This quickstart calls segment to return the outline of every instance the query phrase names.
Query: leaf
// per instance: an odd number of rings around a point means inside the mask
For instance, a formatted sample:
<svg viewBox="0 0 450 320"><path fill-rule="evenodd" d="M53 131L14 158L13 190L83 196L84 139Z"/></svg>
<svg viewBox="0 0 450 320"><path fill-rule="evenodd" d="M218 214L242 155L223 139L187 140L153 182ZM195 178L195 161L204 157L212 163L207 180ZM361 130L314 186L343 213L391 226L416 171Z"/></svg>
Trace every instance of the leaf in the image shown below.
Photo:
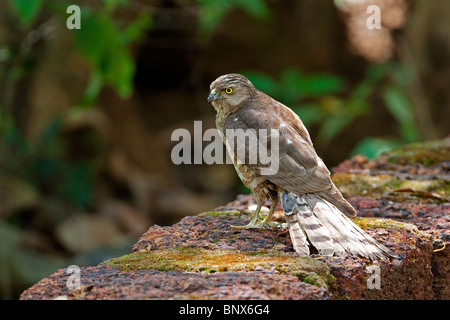
<svg viewBox="0 0 450 320"><path fill-rule="evenodd" d="M200 34L204 36L210 35L221 22L232 8L241 8L256 18L265 19L269 17L270 11L264 0L248 0L244 1L240 0L196 0L199 4L198 26Z"/></svg>
<svg viewBox="0 0 450 320"><path fill-rule="evenodd" d="M79 50L86 58L92 66L94 76L92 78L89 86L81 104L93 103L104 82L111 84L121 97L126 98L132 94L133 88L133 79L135 71L135 63L126 44L135 37L139 37L141 30L138 31L139 27L144 27L148 25L148 19L144 19L126 31L122 32L118 29L111 17L103 13L95 14L87 9L83 16L82 29L76 30L75 35L76 45Z"/></svg>
<svg viewBox="0 0 450 320"><path fill-rule="evenodd" d="M113 27L108 24L110 23L107 19L94 15L89 8L82 8L81 22L82 28L80 29L74 30L75 38L75 44L77 48L88 60L94 67L96 67L104 54L113 37L112 32Z"/></svg>
<svg viewBox="0 0 450 320"><path fill-rule="evenodd" d="M352 122L354 118L345 112L341 112L335 116L327 118L323 123L320 129L318 136L318 140L323 144L327 144L341 132L348 124Z"/></svg>
<svg viewBox="0 0 450 320"><path fill-rule="evenodd" d="M394 117L397 121L402 124L409 123L413 123L414 121L412 111L412 107L408 99L403 92L398 89L394 87L387 87L383 92L383 96L386 106L388 110Z"/></svg>
<svg viewBox="0 0 450 320"><path fill-rule="evenodd" d="M400 132L402 136L406 141L410 141L410 142L419 140L420 138L420 134L418 129L415 124L416 123L407 123L409 124L405 124L400 127Z"/></svg>
<svg viewBox="0 0 450 320"><path fill-rule="evenodd" d="M341 92L345 85L343 79L338 76L330 74L316 74L308 75L302 74L298 69L285 69L280 76L280 80L283 94L282 95L286 101L293 102L303 98L315 98L327 95L333 95Z"/></svg>
<svg viewBox="0 0 450 320"><path fill-rule="evenodd" d="M354 117L363 115L369 113L370 109L370 105L368 103L366 99L349 99L349 100L345 102L346 107L347 109Z"/></svg>
<svg viewBox="0 0 450 320"><path fill-rule="evenodd" d="M299 89L301 89L305 97L317 97L325 95L331 95L336 94L342 91L345 84L341 77L330 74L316 74L305 77L299 84Z"/></svg>
<svg viewBox="0 0 450 320"><path fill-rule="evenodd" d="M124 31L121 35L121 43L126 44L132 41L140 41L144 36L146 31L150 28L153 23L152 17L147 11L142 11L134 20L130 22L130 24L126 27Z"/></svg>
<svg viewBox="0 0 450 320"><path fill-rule="evenodd" d="M90 107L95 103L95 101L99 94L102 87L103 87L104 83L102 76L97 70L93 70L90 75L90 77L88 85L81 100L78 105L75 112L76 114L79 110Z"/></svg>
<svg viewBox="0 0 450 320"><path fill-rule="evenodd" d="M103 72L106 79L116 90L122 98L128 98L132 94L133 90L133 79L135 72L135 66L134 61L127 49L121 46L111 47L103 61Z"/></svg>
<svg viewBox="0 0 450 320"><path fill-rule="evenodd" d="M370 81L370 82L374 82L382 80L389 72L390 68L390 64L388 63L381 63L375 64L375 63L369 65L366 71L366 79Z"/></svg>
<svg viewBox="0 0 450 320"><path fill-rule="evenodd" d="M362 81L361 81L353 90L351 94L350 99L357 99L362 100L367 98L374 90L374 86L372 82L366 79Z"/></svg>
<svg viewBox="0 0 450 320"><path fill-rule="evenodd" d="M224 0L198 0L199 5L200 5L199 9L198 24L200 34L204 36L210 35L221 22L231 7L230 1Z"/></svg>
<svg viewBox="0 0 450 320"><path fill-rule="evenodd" d="M361 140L356 146L351 153L351 157L355 155L360 154L364 155L371 159L379 155L384 152L391 150L400 146L402 144L396 140L389 140L381 138L372 137L368 137Z"/></svg>
<svg viewBox="0 0 450 320"><path fill-rule="evenodd" d="M22 23L27 26L28 25L33 21L40 9L42 5L43 0L10 0L10 2L12 6L18 15Z"/></svg>
<svg viewBox="0 0 450 320"><path fill-rule="evenodd" d="M246 76L253 84L257 89L275 98L277 98L278 92L278 88L279 86L277 82L269 76L259 72L246 71L242 71L242 74Z"/></svg>
<svg viewBox="0 0 450 320"><path fill-rule="evenodd" d="M103 0L103 1L105 5L106 10L113 10L118 6L124 6L128 5L129 0Z"/></svg>
<svg viewBox="0 0 450 320"><path fill-rule="evenodd" d="M292 110L296 113L297 113L307 127L315 124L324 119L325 113L322 109L320 105L316 104L304 104L297 107L293 105Z"/></svg>
<svg viewBox="0 0 450 320"><path fill-rule="evenodd" d="M386 106L388 110L400 125L400 132L403 138L410 142L419 138L419 133L416 127L415 121L413 113L413 108L409 100L402 90L394 87L386 87L383 92L383 96Z"/></svg>
<svg viewBox="0 0 450 320"><path fill-rule="evenodd" d="M244 1L238 0L240 1L233 1L238 6L242 8L246 11L253 16L261 19L265 19L269 17L270 13L270 11L266 4L263 0L248 0Z"/></svg>
<svg viewBox="0 0 450 320"><path fill-rule="evenodd" d="M286 104L290 104L296 102L304 96L302 85L303 77L299 70L290 68L282 71L280 75L280 96L282 101Z"/></svg>

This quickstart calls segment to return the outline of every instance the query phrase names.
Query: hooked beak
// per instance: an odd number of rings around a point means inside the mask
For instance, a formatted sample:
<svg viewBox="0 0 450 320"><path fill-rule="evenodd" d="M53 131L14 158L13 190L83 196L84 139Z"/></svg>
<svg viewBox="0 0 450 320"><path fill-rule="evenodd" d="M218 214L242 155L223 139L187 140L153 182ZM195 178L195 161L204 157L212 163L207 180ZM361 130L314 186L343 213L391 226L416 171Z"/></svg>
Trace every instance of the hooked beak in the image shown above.
<svg viewBox="0 0 450 320"><path fill-rule="evenodd" d="M222 97L217 96L216 93L216 89L213 89L210 93L207 99L208 103L212 103L211 102L221 98Z"/></svg>

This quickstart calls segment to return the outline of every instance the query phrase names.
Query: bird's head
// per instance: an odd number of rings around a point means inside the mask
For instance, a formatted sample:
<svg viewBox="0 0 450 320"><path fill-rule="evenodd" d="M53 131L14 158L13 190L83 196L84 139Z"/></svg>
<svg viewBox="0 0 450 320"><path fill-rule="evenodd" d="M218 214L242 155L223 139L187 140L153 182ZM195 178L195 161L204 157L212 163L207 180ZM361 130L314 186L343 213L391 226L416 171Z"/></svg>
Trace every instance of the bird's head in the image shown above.
<svg viewBox="0 0 450 320"><path fill-rule="evenodd" d="M226 111L230 111L240 106L248 100L256 91L256 90L252 83L245 77L239 74L227 74L219 77L210 84L210 93L207 100L216 110L223 109Z"/></svg>

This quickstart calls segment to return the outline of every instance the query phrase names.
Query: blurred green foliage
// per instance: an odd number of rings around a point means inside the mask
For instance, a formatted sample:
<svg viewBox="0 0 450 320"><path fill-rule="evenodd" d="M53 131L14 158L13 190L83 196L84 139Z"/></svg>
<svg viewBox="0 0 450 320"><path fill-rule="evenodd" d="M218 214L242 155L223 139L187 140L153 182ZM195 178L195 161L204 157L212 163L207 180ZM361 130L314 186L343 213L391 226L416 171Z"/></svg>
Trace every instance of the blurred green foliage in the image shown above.
<svg viewBox="0 0 450 320"><path fill-rule="evenodd" d="M209 36L227 15L231 9L238 8L243 10L255 17L261 19L266 20L270 18L270 11L264 0L248 0L244 1L240 0L197 0L199 7L199 11L198 30L201 36Z"/></svg>
<svg viewBox="0 0 450 320"><path fill-rule="evenodd" d="M92 172L93 168L87 160L80 160L72 158L68 155L66 141L60 136L63 119L59 117L54 119L41 135L32 141L26 139L23 135L16 127L12 126L4 130L2 155L0 157L0 167L3 171L15 176L30 184L34 189L39 190L46 196L59 197L66 200L68 206L81 209L88 208L93 197L93 179Z"/></svg>
<svg viewBox="0 0 450 320"><path fill-rule="evenodd" d="M16 12L18 17L25 26L28 26L34 19L41 8L43 1L44 0L11 0L10 2L13 8L14 8Z"/></svg>
<svg viewBox="0 0 450 320"><path fill-rule="evenodd" d="M80 4L76 1L46 0L9 0L11 5L24 28L30 27L40 11L45 12L51 16L59 17L65 21L70 15L65 11L69 5L79 5L81 12L81 29L73 30L73 35L74 44L79 53L87 60L91 68L91 79L84 96L80 100L79 105L84 107L93 105L102 87L106 84L111 85L123 99L130 97L133 91L133 79L135 72L135 63L130 51L131 45L143 39L146 31L152 27L152 15L144 8L132 19L127 23L117 18L119 12L126 9L129 4L129 0L104 0L100 2L84 2Z"/></svg>
<svg viewBox="0 0 450 320"><path fill-rule="evenodd" d="M317 144L326 146L361 116L367 115L377 107L371 101L370 96L379 95L383 102L383 107L392 115L398 126L398 137L369 137L361 139L353 151L371 157L404 143L418 140L420 136L413 114L413 107L406 93L409 76L406 70L394 62L372 65L368 68L366 75L359 83L352 87L340 76L328 73L306 74L295 68L289 68L282 71L276 79L256 71L243 71L257 87L290 107L297 112L308 127L318 126ZM144 8L125 22L117 15L130 4L130 0L105 0L95 3L81 2L81 29L72 31L74 46L90 65L91 71L89 84L76 106L84 108L93 106L102 88L106 85L112 86L121 97L126 98L132 94L135 65L131 52L132 44L141 41L153 23L152 14ZM12 117L3 106L0 110L0 131L2 135L0 165L41 189L58 194L76 207L88 207L92 199L93 169L91 163L72 160L64 156L64 141L60 138L61 120L55 119L38 139L29 142L15 125ZM232 9L238 8L259 19L267 20L271 18L271 12L265 0L193 0L198 6L198 36L208 38ZM78 1L44 0L8 0L23 28L36 28L33 24L42 12L65 20L68 16L65 9ZM16 70L10 71L16 81L29 72L19 65ZM178 0L181 4L187 0Z"/></svg>
<svg viewBox="0 0 450 320"><path fill-rule="evenodd" d="M0 214L4 220L0 221L0 274L0 298L11 298L14 286L28 286L60 267L64 266L62 259L39 254L34 249L23 247L22 242L28 235L17 226L46 233L74 212L89 210L94 199L96 167L94 158L74 157L71 153L69 142L62 132L67 115L62 115L50 121L45 129L38 136L30 138L26 136L26 129L19 125L19 115L14 112L15 106L14 95L20 81L33 74L38 57L36 49L44 24L57 18L64 25L67 18L75 13L66 11L70 5L79 5L81 13L81 29L71 30L70 34L74 49L86 60L90 69L89 80L85 90L69 113L69 117L74 117L95 105L101 89L107 85L112 87L122 99L132 96L136 67L132 51L133 45L145 39L153 24L152 6L133 3L129 0L80 1L74 0L8 0L11 16L11 23L19 27L19 36L0 46L0 86L2 94L0 105L0 178L9 195L14 195L9 207ZM265 0L195 0L189 1L179 0L179 4L196 4L198 8L198 40L208 40L210 36L231 9L238 7L256 18L267 19L271 16ZM95 137L89 136L82 143L92 145L94 155L101 142L96 144ZM40 217L27 214L27 207L45 206L38 210ZM35 41L29 41L32 34L38 36ZM20 279L21 283L13 283L11 279Z"/></svg>
<svg viewBox="0 0 450 320"><path fill-rule="evenodd" d="M13 279L20 279L22 287L29 286L60 267L67 265L67 260L53 256L37 254L37 249L22 245L28 236L23 229L39 230L50 238L55 236L46 234L61 220L73 212L88 210L94 199L96 166L92 158L77 158L70 154L70 146L63 136L64 115L53 119L37 137L28 138L20 126L13 111L12 92L20 80L32 74L36 63L33 43L28 43L26 37L41 27L47 21L58 18L63 24L69 15L66 10L69 5L79 5L81 9L81 30L71 30L71 41L76 50L87 62L90 68L90 79L85 90L71 110L72 114L94 107L102 87L110 86L123 98L129 98L133 92L133 83L136 67L132 52L133 45L142 41L154 24L151 7L144 6L138 10L126 11L132 0L77 1L73 0L7 0L17 21L12 24L21 28L23 39L12 39L17 42L0 47L0 89L3 95L0 101L0 182L9 180L5 176L20 180L20 188L26 189L29 204L38 196L41 206L54 201L60 206L44 217L28 216L27 209L22 207L14 212L0 212L0 272L0 298L12 298ZM256 71L249 70L242 72L261 90L287 105L300 115L306 126L318 126L317 143L326 146L335 139L358 118L369 114L377 107L384 107L398 124L398 135L394 137L363 137L353 151L372 157L385 150L421 138L413 114L413 106L407 94L408 72L394 61L383 64L372 65L368 68L365 76L358 84L350 86L344 78L331 73L307 74L295 68L285 69L275 78ZM258 19L270 21L272 14L266 0L177 0L178 4L196 4L198 11L198 40L207 41L232 9L239 9ZM92 150L100 145L91 135L84 143L92 143ZM374 104L373 96L380 97L383 105L378 106ZM2 201L7 202L4 191Z"/></svg>
<svg viewBox="0 0 450 320"><path fill-rule="evenodd" d="M123 28L119 28L113 16L114 1L107 1L107 11L96 11L91 8L82 8L82 28L74 32L75 36L74 39L76 47L83 56L87 59L90 64L92 69L91 80L81 104L87 106L92 105L101 89L105 83L111 85L118 93L123 98L128 98L132 94L133 88L133 79L135 72L135 64L130 52L129 47L131 43L142 39L145 31L150 28L152 21L151 16L145 10L140 12L138 16L129 24ZM127 1L120 1L120 5L125 5Z"/></svg>
<svg viewBox="0 0 450 320"><path fill-rule="evenodd" d="M81 29L71 31L74 48L90 65L90 82L71 112L94 106L101 89L108 84L123 98L131 97L136 63L130 51L134 43L141 41L152 24L152 15L146 10L137 11L135 17L119 18L129 4L129 0L110 0L87 2L52 0L9 0L11 23L20 28L19 33L24 37L11 39L9 43L1 43L0 72L0 91L2 95L0 102L0 179L2 207L0 217L0 298L10 298L35 282L67 264L61 256L45 254L36 249L40 244L24 245L30 235L27 229L37 233L39 240L54 237L52 233L57 224L75 212L81 212L91 209L95 195L96 157L101 146L95 135L77 136L94 157L73 156L69 141L63 132L66 115L61 115L51 120L38 136L27 137L25 128L20 126L20 113L16 113L17 106L14 97L20 81L33 74L38 57L36 47L39 41L30 41L30 35L38 35L48 21L59 19L63 26L70 14L65 11L69 5L79 5L81 9Z"/></svg>
<svg viewBox="0 0 450 320"><path fill-rule="evenodd" d="M307 75L294 68L290 68L282 71L277 79L268 76L260 72L248 71L242 71L254 84L258 88L294 110L301 118L307 127L315 126L319 127L317 143L324 147L338 137L341 132L361 116L369 114L378 106L373 103L371 97L381 94L383 105L397 123L398 129L398 137L368 137L361 139L351 154L363 154L370 158L405 143L415 141L420 138L420 133L417 128L413 107L407 95L406 89L408 77L402 66L393 61L382 64L374 64L369 66L363 79L351 88L341 76L327 73Z"/></svg>
<svg viewBox="0 0 450 320"><path fill-rule="evenodd" d="M1 142L0 166L7 172L14 174L51 195L61 197L77 208L87 208L93 199L93 168L91 161L69 158L64 140L61 136L63 117L53 119L39 137L27 140L23 131L17 126L17 120L12 112L12 107L5 102L0 107L0 124ZM142 40L146 31L151 27L152 21L151 15L145 10L140 11L135 17L126 23L116 17L117 12L129 4L129 0L104 0L102 4L93 2L91 6L81 5L81 29L73 31L72 39L76 49L87 61L91 68L90 81L83 96L79 100L78 107L93 107L102 87L107 84L112 86L122 98L127 98L132 94L135 63L130 51L132 43ZM9 0L12 9L24 30L32 30L38 27L34 24L41 13L65 21L70 15L65 11L69 5L77 4L77 1L43 0ZM34 63L30 63L27 69L22 63L9 68L9 73L0 80L6 87L15 88L10 82L16 82L27 74L31 74ZM33 51L25 53L29 61L33 59ZM16 59L11 55L8 59Z"/></svg>

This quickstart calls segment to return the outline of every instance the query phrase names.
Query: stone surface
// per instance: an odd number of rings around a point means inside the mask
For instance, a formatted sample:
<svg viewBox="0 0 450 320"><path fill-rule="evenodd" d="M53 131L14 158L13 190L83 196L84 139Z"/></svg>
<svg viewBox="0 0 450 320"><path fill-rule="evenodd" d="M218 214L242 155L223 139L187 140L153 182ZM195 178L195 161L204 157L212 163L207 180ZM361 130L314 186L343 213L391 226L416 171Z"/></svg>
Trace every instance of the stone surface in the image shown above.
<svg viewBox="0 0 450 320"><path fill-rule="evenodd" d="M359 213L355 222L375 238L400 255L403 259L374 261L356 257L323 257L314 253L309 257L298 257L293 250L288 231L285 226L281 211L276 211L275 220L280 222L280 228L261 230L234 230L229 226L246 224L251 216L243 211L255 203L252 196L240 196L234 201L213 211L186 217L172 226L152 226L141 237L130 254L107 261L97 266L81 268L81 288L69 291L66 284L70 275L63 268L22 293L21 299L53 299L60 297L71 299L450 299L449 259L450 189L449 141L445 140L410 146L380 156L372 161L360 156L345 161L334 170L333 179Z"/></svg>

